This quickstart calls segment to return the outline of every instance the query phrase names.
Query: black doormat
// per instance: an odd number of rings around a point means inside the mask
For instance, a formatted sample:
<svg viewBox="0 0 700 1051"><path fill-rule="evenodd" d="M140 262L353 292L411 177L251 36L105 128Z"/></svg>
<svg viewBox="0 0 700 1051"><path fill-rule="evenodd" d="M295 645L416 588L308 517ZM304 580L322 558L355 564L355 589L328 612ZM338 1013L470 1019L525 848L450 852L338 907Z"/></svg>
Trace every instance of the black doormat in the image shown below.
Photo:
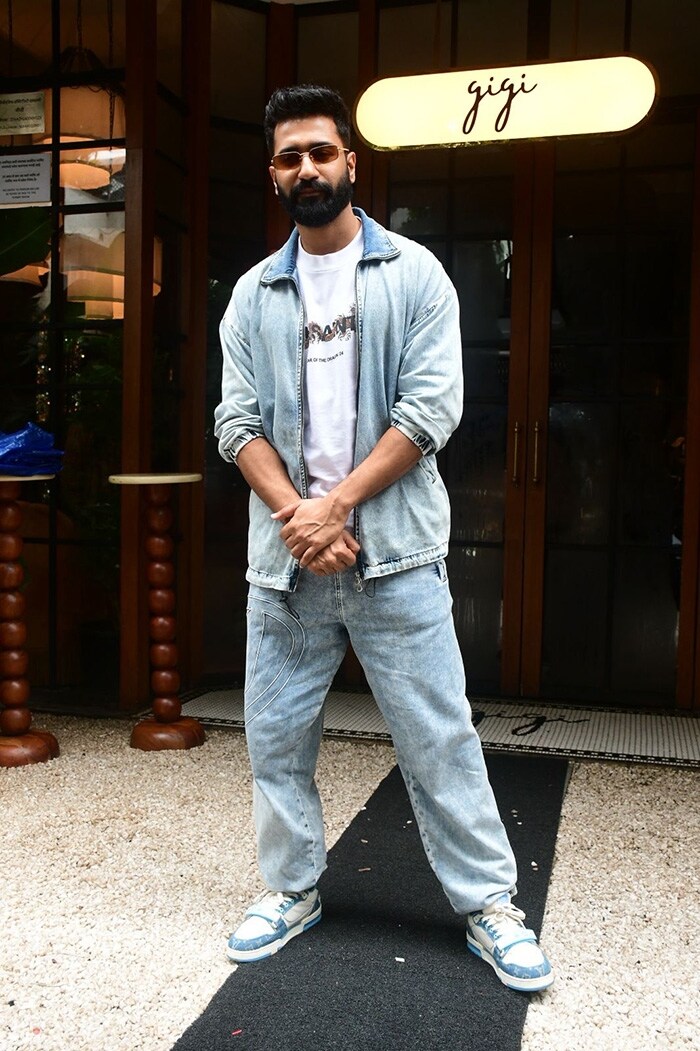
<svg viewBox="0 0 700 1051"><path fill-rule="evenodd" d="M411 1051L517 1051L520 1047L529 996L503 987L490 966L466 950L463 920L454 914L425 857L403 781L396 767L385 779L330 852L328 868L320 884L324 910L322 922L267 960L237 967L202 1014L177 1042L174 1051L220 1051L238 1048L253 1051ZM540 933L567 771L565 759L490 754L487 758L490 778L519 866L517 905L527 910L527 923Z"/></svg>

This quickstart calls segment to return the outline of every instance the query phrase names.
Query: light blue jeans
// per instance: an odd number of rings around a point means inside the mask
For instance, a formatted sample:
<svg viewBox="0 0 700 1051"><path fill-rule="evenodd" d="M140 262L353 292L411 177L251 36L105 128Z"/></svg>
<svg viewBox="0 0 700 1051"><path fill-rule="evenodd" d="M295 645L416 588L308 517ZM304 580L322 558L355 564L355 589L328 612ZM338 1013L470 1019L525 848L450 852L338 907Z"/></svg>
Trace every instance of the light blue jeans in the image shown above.
<svg viewBox="0 0 700 1051"><path fill-rule="evenodd" d="M249 594L245 713L246 735L254 779L253 796L260 869L269 889L300 891L315 884L326 866L323 816L315 779L325 697L350 641L365 671L370 688L389 728L428 859L454 909L462 915L482 908L507 892L515 893L516 865L486 772L480 741L471 721L462 660L452 621L452 603L444 561L367 581L358 591L354 569L323 578L302 570L296 592L287 593L251 584Z"/></svg>

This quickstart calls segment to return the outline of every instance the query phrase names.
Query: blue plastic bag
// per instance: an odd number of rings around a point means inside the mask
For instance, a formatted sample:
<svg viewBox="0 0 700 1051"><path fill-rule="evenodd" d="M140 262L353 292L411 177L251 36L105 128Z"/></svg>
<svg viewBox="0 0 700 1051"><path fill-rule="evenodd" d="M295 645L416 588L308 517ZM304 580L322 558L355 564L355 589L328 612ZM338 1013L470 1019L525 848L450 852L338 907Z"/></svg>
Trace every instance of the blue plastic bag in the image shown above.
<svg viewBox="0 0 700 1051"><path fill-rule="evenodd" d="M0 433L0 474L17 475L55 474L62 469L63 451L54 448L54 436L30 422L23 429L10 434Z"/></svg>

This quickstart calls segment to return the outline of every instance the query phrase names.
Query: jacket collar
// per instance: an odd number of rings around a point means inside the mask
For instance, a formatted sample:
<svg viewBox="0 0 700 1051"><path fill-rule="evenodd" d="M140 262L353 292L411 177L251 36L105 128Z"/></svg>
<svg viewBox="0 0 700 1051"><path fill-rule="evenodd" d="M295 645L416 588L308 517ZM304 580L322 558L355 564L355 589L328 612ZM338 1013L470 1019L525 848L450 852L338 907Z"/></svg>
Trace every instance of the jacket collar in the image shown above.
<svg viewBox="0 0 700 1051"><path fill-rule="evenodd" d="M363 226L364 244L362 260L375 259L383 260L392 258L400 254L400 250L383 227L358 207L353 207L353 213L358 216ZM270 262L261 279L261 284L269 284L279 279L292 278L296 269L296 260L299 235L296 227L284 246L272 256Z"/></svg>

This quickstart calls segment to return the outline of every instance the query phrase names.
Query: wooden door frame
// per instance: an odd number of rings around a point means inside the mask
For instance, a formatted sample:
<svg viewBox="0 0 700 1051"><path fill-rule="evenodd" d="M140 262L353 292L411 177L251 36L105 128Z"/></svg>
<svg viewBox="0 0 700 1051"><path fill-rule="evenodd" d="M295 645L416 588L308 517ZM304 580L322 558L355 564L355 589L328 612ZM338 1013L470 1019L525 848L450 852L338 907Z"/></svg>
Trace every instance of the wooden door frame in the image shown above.
<svg viewBox="0 0 700 1051"><path fill-rule="evenodd" d="M696 137L694 171L689 346L688 385L686 417L686 445L684 491L683 539L681 569L680 615L678 649L677 702L679 708L696 711L700 710L700 106L696 120Z"/></svg>
<svg viewBox="0 0 700 1051"><path fill-rule="evenodd" d="M513 252L511 264L511 302L505 487L503 571L503 595L501 689L505 695L519 696L521 687L521 641L523 626L523 544L527 466L527 440L529 432L528 405L528 384L530 349L532 267L534 152L531 143L515 147L515 172L513 188Z"/></svg>
<svg viewBox="0 0 700 1051"><path fill-rule="evenodd" d="M523 587L521 657L521 695L538 696L540 692L543 630L547 491L547 460L549 405L549 369L551 334L551 293L552 283L555 144L550 141L535 145L533 195L532 273L529 343L528 405L529 409L525 493L525 518L523 540Z"/></svg>
<svg viewBox="0 0 700 1051"><path fill-rule="evenodd" d="M209 168L211 4L199 6L185 4L182 10L182 61L186 158L186 232L181 236L182 296L180 326L184 337L181 349L181 383L183 395L179 432L179 464L182 471L205 474L207 338L207 283L209 267ZM179 520L182 537L178 550L178 607L188 613L179 619L179 669L184 682L195 682L203 671L204 613L204 485L180 486L178 496Z"/></svg>
<svg viewBox="0 0 700 1051"><path fill-rule="evenodd" d="M155 4L126 0L126 147L128 160L125 183L125 256L121 465L121 473L147 472L151 466L152 374L153 352L153 294L152 285L156 179L155 174L156 74L157 17ZM120 486L121 508L120 557L120 648L119 705L128 710L143 707L149 700L149 641L145 588L143 522L139 486Z"/></svg>

